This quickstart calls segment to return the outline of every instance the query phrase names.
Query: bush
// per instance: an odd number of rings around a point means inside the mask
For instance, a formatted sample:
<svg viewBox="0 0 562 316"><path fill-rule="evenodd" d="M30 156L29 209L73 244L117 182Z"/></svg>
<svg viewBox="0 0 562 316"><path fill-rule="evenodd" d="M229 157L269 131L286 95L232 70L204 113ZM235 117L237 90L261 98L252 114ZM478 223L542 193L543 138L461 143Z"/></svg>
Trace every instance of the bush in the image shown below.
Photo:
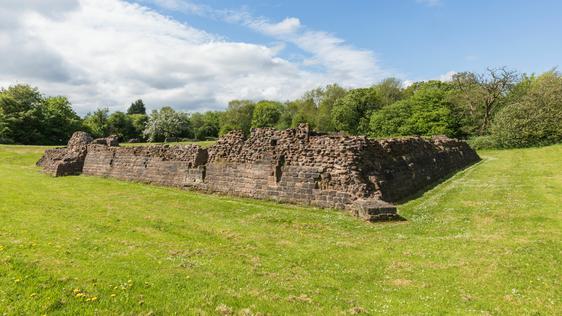
<svg viewBox="0 0 562 316"><path fill-rule="evenodd" d="M551 71L539 77L532 83L528 93L519 102L507 105L495 117L492 127L492 135L497 141L499 147L506 148L540 146L548 145L562 142L562 78L558 73Z"/></svg>
<svg viewBox="0 0 562 316"><path fill-rule="evenodd" d="M468 142L471 147L476 150L489 149L494 149L499 148L499 146L497 140L491 135L488 135L484 136L480 136L469 139Z"/></svg>

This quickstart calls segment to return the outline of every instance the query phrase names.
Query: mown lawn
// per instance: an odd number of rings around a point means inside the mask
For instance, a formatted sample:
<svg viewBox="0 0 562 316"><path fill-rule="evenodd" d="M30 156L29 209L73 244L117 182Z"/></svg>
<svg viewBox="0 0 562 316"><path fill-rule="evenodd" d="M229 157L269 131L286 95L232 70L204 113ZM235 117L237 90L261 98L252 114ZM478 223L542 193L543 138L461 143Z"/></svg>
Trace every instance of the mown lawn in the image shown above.
<svg viewBox="0 0 562 316"><path fill-rule="evenodd" d="M538 149L482 152L483 162L460 173L417 199L400 206L399 211L408 222L370 224L334 210L324 210L195 193L174 189L85 176L51 178L40 173L34 165L44 147L0 146L0 314L13 315L68 314L180 315L193 314L276 315L299 314L316 315L365 314L523 314L562 315L561 267L562 235L562 151L561 145Z"/></svg>

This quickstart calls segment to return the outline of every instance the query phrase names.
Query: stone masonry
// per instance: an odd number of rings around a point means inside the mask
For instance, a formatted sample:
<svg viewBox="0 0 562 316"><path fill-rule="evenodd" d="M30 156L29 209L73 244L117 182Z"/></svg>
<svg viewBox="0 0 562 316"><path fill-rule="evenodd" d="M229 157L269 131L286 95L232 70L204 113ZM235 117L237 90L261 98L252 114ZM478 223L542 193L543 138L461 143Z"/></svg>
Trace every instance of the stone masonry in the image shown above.
<svg viewBox="0 0 562 316"><path fill-rule="evenodd" d="M206 149L196 145L155 145L143 147L119 147L115 138L93 140L81 132L77 132L71 139L67 148L48 150L38 163L49 175L60 176L82 173L86 175L111 177L119 179L179 187L224 194L346 210L359 217L371 221L397 219L396 208L391 203L404 199L450 175L480 160L477 154L465 142L444 137L425 138L411 137L377 140L359 136L319 135L310 130L306 124L294 129L278 130L268 128L254 129L249 137L238 131L231 132L218 140L216 144Z"/></svg>

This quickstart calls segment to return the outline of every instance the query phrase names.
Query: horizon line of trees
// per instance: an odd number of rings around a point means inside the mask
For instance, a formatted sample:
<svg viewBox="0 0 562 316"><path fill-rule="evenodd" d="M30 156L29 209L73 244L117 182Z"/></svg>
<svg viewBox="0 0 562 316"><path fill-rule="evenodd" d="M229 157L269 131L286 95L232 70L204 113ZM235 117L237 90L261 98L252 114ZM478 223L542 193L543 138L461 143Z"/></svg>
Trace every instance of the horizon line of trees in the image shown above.
<svg viewBox="0 0 562 316"><path fill-rule="evenodd" d="M0 143L55 145L65 144L74 131L85 130L97 138L113 134L118 135L122 141L163 141L187 138L201 140L218 137L232 130L242 130L247 135L252 128L269 127L283 129L307 123L318 132L337 132L353 135L365 135L376 138L415 135L425 136L440 135L470 140L477 148L492 147L503 148L537 146L562 142L562 75L554 69L539 75L526 75L503 67L489 69L483 73L464 72L455 74L449 82L434 80L414 83L406 88L398 79L388 78L370 87L347 89L335 84L305 92L301 98L284 102L270 101L232 100L224 111L209 111L201 113L185 113L166 106L147 114L143 100L134 101L126 111L109 112L108 108L99 108L82 118L76 114L67 98L62 96L44 96L37 88L22 84L0 89Z"/></svg>

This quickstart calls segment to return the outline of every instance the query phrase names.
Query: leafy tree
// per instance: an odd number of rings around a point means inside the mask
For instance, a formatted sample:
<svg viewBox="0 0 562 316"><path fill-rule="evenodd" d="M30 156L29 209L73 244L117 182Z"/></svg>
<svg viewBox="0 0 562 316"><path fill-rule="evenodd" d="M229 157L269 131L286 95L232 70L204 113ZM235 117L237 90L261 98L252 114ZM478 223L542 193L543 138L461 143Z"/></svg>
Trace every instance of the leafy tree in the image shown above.
<svg viewBox="0 0 562 316"><path fill-rule="evenodd" d="M19 84L8 88L0 90L0 107L2 114L2 134L3 141L8 141L23 144L41 144L44 138L41 132L41 127L43 119L41 108L43 98L38 89L25 84Z"/></svg>
<svg viewBox="0 0 562 316"><path fill-rule="evenodd" d="M131 121L131 123L133 131L131 138L143 139L144 138L143 131L145 130L147 122L148 122L148 116L144 114L130 114L132 115L128 115Z"/></svg>
<svg viewBox="0 0 562 316"><path fill-rule="evenodd" d="M74 111L71 104L66 97L60 96L54 97L47 97L43 102L41 107L43 120L41 129L41 133L43 136L43 140L42 144L48 145L65 144L75 131L81 130L82 124L82 120Z"/></svg>
<svg viewBox="0 0 562 316"><path fill-rule="evenodd" d="M107 122L108 129L108 133L112 135L117 135L121 141L126 141L131 138L135 137L135 132L131 117L122 112L118 111L109 115Z"/></svg>
<svg viewBox="0 0 562 316"><path fill-rule="evenodd" d="M424 88L418 87L413 95L408 98L384 107L379 111L372 113L370 124L371 131L370 135L376 137L381 137L407 135L445 135L453 137L458 136L458 123L454 113L454 105L449 101L448 96L449 92L445 89L436 88L434 84L429 84Z"/></svg>
<svg viewBox="0 0 562 316"><path fill-rule="evenodd" d="M482 74L478 74L466 72L455 74L452 81L457 91L456 96L456 101L463 111L461 112L463 117L462 123L464 132L470 135L483 135L489 133L490 124L494 115L501 107L503 103L502 101L519 78L518 74L515 71L504 68L488 68L486 73Z"/></svg>
<svg viewBox="0 0 562 316"><path fill-rule="evenodd" d="M108 108L100 108L95 111L91 113L88 113L84 119L83 124L84 126L93 136L98 138L107 136L109 133L109 126L108 124L109 112Z"/></svg>
<svg viewBox="0 0 562 316"><path fill-rule="evenodd" d="M403 92L402 83L399 79L395 78L387 78L372 87L376 92L380 99L381 105L384 106L389 105L393 103L398 101L403 98Z"/></svg>
<svg viewBox="0 0 562 316"><path fill-rule="evenodd" d="M255 107L255 103L251 101L247 100L234 100L229 102L228 108L220 118L220 135L226 134L228 132L232 130L242 130L245 134L249 134L251 128L254 109Z"/></svg>
<svg viewBox="0 0 562 316"><path fill-rule="evenodd" d="M271 101L259 101L255 106L253 113L251 126L253 128L274 127L278 122L281 116L282 110L282 106L280 103Z"/></svg>
<svg viewBox="0 0 562 316"><path fill-rule="evenodd" d="M348 91L346 95L337 102L332 111L332 121L336 130L347 132L353 135L366 134L369 132L369 120L373 111L380 109L381 105L381 101L375 89L369 88L361 88Z"/></svg>
<svg viewBox="0 0 562 316"><path fill-rule="evenodd" d="M190 130L190 121L188 115L182 112L176 112L172 107L164 107L159 110L154 110L149 117L144 133L145 137L150 141L165 141L168 139L172 138L189 136Z"/></svg>
<svg viewBox="0 0 562 316"><path fill-rule="evenodd" d="M144 104L142 100L140 99L132 103L128 109L127 112L128 115L137 114L142 114L146 115L146 109Z"/></svg>
<svg viewBox="0 0 562 316"><path fill-rule="evenodd" d="M491 131L493 137L500 147L523 147L547 145L562 142L562 76L553 70L542 75L535 79L530 79L530 84L527 93L517 102L508 105L501 110L494 119Z"/></svg>
<svg viewBox="0 0 562 316"><path fill-rule="evenodd" d="M210 111L203 113L193 113L190 118L195 139L204 140L210 137L218 137L219 132L220 128L220 112L215 112Z"/></svg>
<svg viewBox="0 0 562 316"><path fill-rule="evenodd" d="M292 105L296 110L292 118L291 123L291 127L296 127L302 123L307 123L312 129L316 129L317 113L317 109L315 101L319 101L313 97L309 95L308 97L305 96L304 98L294 101Z"/></svg>
<svg viewBox="0 0 562 316"><path fill-rule="evenodd" d="M343 88L336 84L332 84L325 87L323 91L323 95L318 105L318 111L316 122L316 127L318 131L325 132L331 132L336 131L332 119L332 111L335 105L340 99L344 97L347 91Z"/></svg>

